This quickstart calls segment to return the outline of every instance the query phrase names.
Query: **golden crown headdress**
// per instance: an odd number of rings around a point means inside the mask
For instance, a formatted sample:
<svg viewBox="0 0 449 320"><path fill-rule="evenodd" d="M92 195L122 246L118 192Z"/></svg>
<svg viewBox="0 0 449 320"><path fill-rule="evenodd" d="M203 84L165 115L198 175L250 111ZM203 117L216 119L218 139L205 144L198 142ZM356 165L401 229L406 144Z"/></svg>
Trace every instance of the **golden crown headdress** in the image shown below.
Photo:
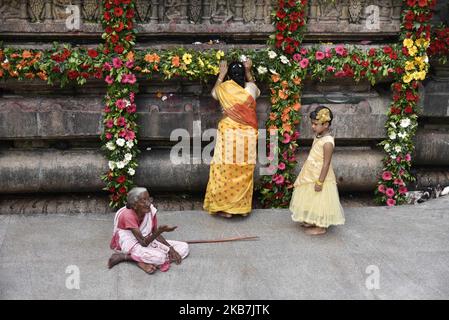
<svg viewBox="0 0 449 320"><path fill-rule="evenodd" d="M316 120L323 124L327 122L331 121L331 118L329 110L330 109L324 108L317 113Z"/></svg>

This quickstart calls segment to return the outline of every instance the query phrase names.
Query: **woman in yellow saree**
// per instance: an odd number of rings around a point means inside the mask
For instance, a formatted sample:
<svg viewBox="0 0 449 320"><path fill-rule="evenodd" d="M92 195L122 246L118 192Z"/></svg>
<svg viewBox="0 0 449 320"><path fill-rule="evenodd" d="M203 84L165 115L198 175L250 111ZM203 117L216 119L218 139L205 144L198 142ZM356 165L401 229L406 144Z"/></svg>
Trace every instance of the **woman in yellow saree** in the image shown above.
<svg viewBox="0 0 449 320"><path fill-rule="evenodd" d="M243 63L233 62L228 69L226 61L220 62L220 73L211 95L219 101L223 112L223 117L219 123L214 154L210 167L210 173L203 208L211 214L217 214L229 218L235 215L247 215L251 212L253 189L253 175L256 162L257 125L256 108L256 98L260 95L260 91L255 84L251 72L252 63L249 59ZM229 80L223 81L227 75Z"/></svg>

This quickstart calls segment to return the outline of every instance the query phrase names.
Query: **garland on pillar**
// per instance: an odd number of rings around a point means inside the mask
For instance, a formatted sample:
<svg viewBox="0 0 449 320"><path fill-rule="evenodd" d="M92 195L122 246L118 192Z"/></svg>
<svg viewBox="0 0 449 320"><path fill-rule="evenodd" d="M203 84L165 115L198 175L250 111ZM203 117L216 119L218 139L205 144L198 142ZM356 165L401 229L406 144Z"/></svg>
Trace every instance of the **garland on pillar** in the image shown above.
<svg viewBox="0 0 449 320"><path fill-rule="evenodd" d="M400 60L402 71L396 73L396 79L392 85L393 93L393 99L386 124L387 138L379 144L384 148L386 155L383 161L384 168L376 190L376 199L379 203L391 206L403 204L406 199L407 188L406 184L415 180L410 171L412 164L412 155L414 151L413 139L418 125L418 113L419 91L421 81L425 80L429 67L429 59L426 53L430 43L431 31L430 21L432 16L432 10L437 0L404 0L405 7L402 13L401 37L402 41L402 53Z"/></svg>
<svg viewBox="0 0 449 320"><path fill-rule="evenodd" d="M108 161L109 171L102 178L106 183L105 189L111 193L110 207L121 206L125 203L127 192L133 185L132 178L138 165L136 159L139 152L137 145L137 130L136 119L137 121L135 98L138 89L136 75L132 72L135 66L134 39L135 41L134 20L135 11L133 0L103 0L103 10L102 23L105 31L102 37L106 42L103 53L107 56L103 65L103 69L106 74L105 81L107 85L107 93L104 100L105 104L104 113L104 131L102 135L103 147Z"/></svg>

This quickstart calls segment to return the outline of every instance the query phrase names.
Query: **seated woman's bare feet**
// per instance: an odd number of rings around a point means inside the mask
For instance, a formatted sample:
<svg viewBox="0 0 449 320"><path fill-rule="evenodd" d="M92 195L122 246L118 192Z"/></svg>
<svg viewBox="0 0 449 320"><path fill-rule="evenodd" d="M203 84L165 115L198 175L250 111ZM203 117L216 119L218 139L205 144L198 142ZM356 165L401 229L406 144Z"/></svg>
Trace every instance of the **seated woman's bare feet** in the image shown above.
<svg viewBox="0 0 449 320"><path fill-rule="evenodd" d="M112 254L108 261L108 268L110 269L116 265L117 264L127 260L127 255L124 253L116 253Z"/></svg>
<svg viewBox="0 0 449 320"><path fill-rule="evenodd" d="M140 268L146 272L146 273L151 274L155 272L157 268L155 265L151 264L144 263L142 262L138 262L137 264Z"/></svg>
<svg viewBox="0 0 449 320"><path fill-rule="evenodd" d="M312 228L308 228L305 232L306 234L311 235L321 235L326 233L328 229L319 227L314 227Z"/></svg>

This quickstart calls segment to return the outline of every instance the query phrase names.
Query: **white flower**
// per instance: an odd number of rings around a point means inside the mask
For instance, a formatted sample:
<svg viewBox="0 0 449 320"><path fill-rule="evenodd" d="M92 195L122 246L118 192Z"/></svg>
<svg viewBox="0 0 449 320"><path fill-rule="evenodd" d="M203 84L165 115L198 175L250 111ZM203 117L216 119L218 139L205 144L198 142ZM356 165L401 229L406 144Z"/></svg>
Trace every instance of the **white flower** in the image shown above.
<svg viewBox="0 0 449 320"><path fill-rule="evenodd" d="M132 154L130 153L126 153L124 159L125 157L125 160L129 162L132 158Z"/></svg>
<svg viewBox="0 0 449 320"><path fill-rule="evenodd" d="M275 52L271 50L269 52L268 50L268 55L270 59L273 59L277 57L277 56L276 52Z"/></svg>
<svg viewBox="0 0 449 320"><path fill-rule="evenodd" d="M401 148L400 146L395 146L395 148L394 148L397 153L400 153L402 149Z"/></svg>
<svg viewBox="0 0 449 320"><path fill-rule="evenodd" d="M404 128L408 127L411 123L410 119L408 118L404 118L406 119L402 119L400 122L400 126Z"/></svg>
<svg viewBox="0 0 449 320"><path fill-rule="evenodd" d="M126 164L122 161L116 163L118 169L120 169L124 168Z"/></svg>
<svg viewBox="0 0 449 320"><path fill-rule="evenodd" d="M116 140L116 144L121 147L123 147L125 144L125 139L121 138L120 138Z"/></svg>
<svg viewBox="0 0 449 320"><path fill-rule="evenodd" d="M395 123L391 122L390 121L390 126L394 128L396 128L396 127Z"/></svg>
<svg viewBox="0 0 449 320"><path fill-rule="evenodd" d="M239 58L240 62L244 62L248 60L248 59L245 55L241 55Z"/></svg>
<svg viewBox="0 0 449 320"><path fill-rule="evenodd" d="M281 57L280 55L280 59L283 64L289 64L289 60L286 56L282 55Z"/></svg>
<svg viewBox="0 0 449 320"><path fill-rule="evenodd" d="M424 61L427 63L429 63L429 59L427 55L425 55Z"/></svg>
<svg viewBox="0 0 449 320"><path fill-rule="evenodd" d="M387 145L386 143L384 147L385 151L389 151L390 147L391 146L387 143Z"/></svg>
<svg viewBox="0 0 449 320"><path fill-rule="evenodd" d="M126 142L126 146L131 149L134 145L133 141L131 140L130 140Z"/></svg>
<svg viewBox="0 0 449 320"><path fill-rule="evenodd" d="M397 135L402 139L403 139L407 137L408 136L407 133L403 132L401 132Z"/></svg>
<svg viewBox="0 0 449 320"><path fill-rule="evenodd" d="M128 170L128 174L131 176L133 176L135 174L135 170L133 168L129 168Z"/></svg>
<svg viewBox="0 0 449 320"><path fill-rule="evenodd" d="M395 160L397 156L393 154L392 156L391 154L391 159L394 160Z"/></svg>
<svg viewBox="0 0 449 320"><path fill-rule="evenodd" d="M168 97L164 95L161 99L162 101L166 101L168 98Z"/></svg>
<svg viewBox="0 0 449 320"><path fill-rule="evenodd" d="M265 74L268 70L267 68L263 66L259 66L257 69L258 73L261 74Z"/></svg>
<svg viewBox="0 0 449 320"><path fill-rule="evenodd" d="M273 74L279 74L275 71L277 70L271 69L268 70Z"/></svg>
<svg viewBox="0 0 449 320"><path fill-rule="evenodd" d="M116 162L110 161L108 163L110 170L114 170L116 164L114 163Z"/></svg>
<svg viewBox="0 0 449 320"><path fill-rule="evenodd" d="M389 137L391 140L395 140L396 138L396 134L397 133L394 132L390 133Z"/></svg>
<svg viewBox="0 0 449 320"><path fill-rule="evenodd" d="M112 151L116 149L115 144L111 141L109 141L106 145L106 147L107 149Z"/></svg>

